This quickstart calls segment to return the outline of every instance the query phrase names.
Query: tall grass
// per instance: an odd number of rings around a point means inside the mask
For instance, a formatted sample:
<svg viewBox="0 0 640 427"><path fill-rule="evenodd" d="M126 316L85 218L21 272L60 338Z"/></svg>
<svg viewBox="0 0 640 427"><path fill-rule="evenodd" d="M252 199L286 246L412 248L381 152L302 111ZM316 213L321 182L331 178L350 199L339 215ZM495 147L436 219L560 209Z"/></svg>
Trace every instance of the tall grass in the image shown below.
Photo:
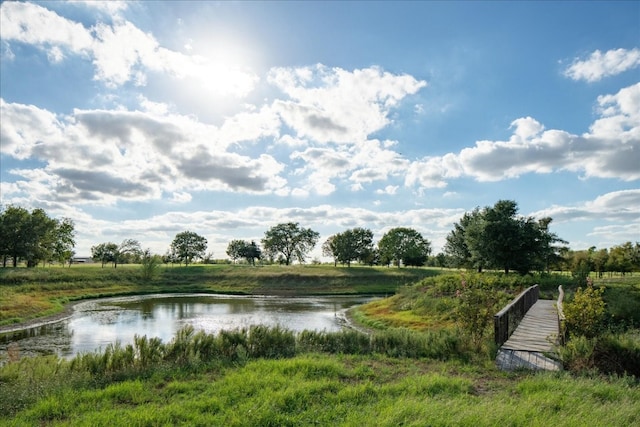
<svg viewBox="0 0 640 427"><path fill-rule="evenodd" d="M103 386L114 382L148 377L169 370L179 369L185 372L202 372L217 366L231 366L260 358L273 359L291 358L297 355L311 353L366 355L380 355L405 358L429 358L443 360L463 358L464 347L456 336L446 331L427 333L403 330L392 330L377 332L371 336L354 330L345 330L340 332L306 331L298 333L279 327L255 326L212 334L201 331L196 332L192 326L184 326L171 341L164 343L159 339L136 336L133 343L124 346L117 343L108 345L104 350L81 354L68 361L55 358L24 358L18 362L9 362L0 369L0 412L13 413L52 393L64 388L69 378L73 377L80 383ZM34 383L40 388L34 393L28 391Z"/></svg>
<svg viewBox="0 0 640 427"><path fill-rule="evenodd" d="M365 426L442 426L461 425L492 426L497 425L624 426L640 424L640 387L626 378L574 378L564 373L531 375L522 373L503 374L496 371L474 370L454 362L437 362L424 359L407 360L380 356L307 354L288 359L257 359L223 368L207 370L194 375L174 370L143 378L134 378L97 387L66 387L38 399L17 413L3 414L0 426L49 425L121 426L144 425L204 426L213 425L236 426L305 426L310 425Z"/></svg>

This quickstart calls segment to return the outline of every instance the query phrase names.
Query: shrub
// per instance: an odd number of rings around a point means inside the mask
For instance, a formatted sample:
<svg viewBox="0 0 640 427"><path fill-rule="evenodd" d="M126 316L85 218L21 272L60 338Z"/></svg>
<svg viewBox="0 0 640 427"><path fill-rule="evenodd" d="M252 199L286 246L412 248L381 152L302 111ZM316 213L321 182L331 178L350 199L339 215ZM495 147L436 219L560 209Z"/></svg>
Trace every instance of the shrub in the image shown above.
<svg viewBox="0 0 640 427"><path fill-rule="evenodd" d="M601 331L605 313L605 304L602 296L604 292L604 288L594 289L592 282L588 279L586 288L578 288L576 291L572 301L564 304L564 311L567 328L570 334L579 335L589 337L594 337Z"/></svg>

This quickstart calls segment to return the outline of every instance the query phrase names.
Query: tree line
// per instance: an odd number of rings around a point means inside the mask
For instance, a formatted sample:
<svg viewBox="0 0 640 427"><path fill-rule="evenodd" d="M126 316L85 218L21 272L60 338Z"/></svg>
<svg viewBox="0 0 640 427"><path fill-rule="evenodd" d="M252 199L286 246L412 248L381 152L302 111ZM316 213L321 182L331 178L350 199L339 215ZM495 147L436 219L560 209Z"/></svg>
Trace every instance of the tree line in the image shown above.
<svg viewBox="0 0 640 427"><path fill-rule="evenodd" d="M608 271L630 272L640 270L640 244L628 242L610 249L579 251L568 250L567 242L550 231L551 217L537 219L518 215L517 203L510 200L500 200L495 205L466 212L448 233L442 253L431 256L431 242L415 229L404 227L390 228L376 244L372 230L358 226L332 235L322 245L322 255L333 259L333 263L349 266L354 262L366 265L433 266L474 269L480 272L487 269L517 272L523 274L533 271L565 270L602 273ZM75 237L74 223L70 218L57 219L49 218L43 209L28 210L12 205L0 210L0 253L5 267L10 259L14 267L22 260L31 268L41 262L70 262L74 255ZM252 265L257 261L288 265L294 262L305 263L309 254L316 246L320 237L319 233L298 223L289 222L279 224L267 230L259 243L237 239L229 242L226 253L233 263L241 259ZM213 256L207 252L207 239L192 231L184 231L177 234L164 255L153 255L135 239L125 239L120 245L109 241L91 247L91 259L104 265L111 264L115 269L121 263L150 261L154 257L166 263L188 264L199 261L208 262Z"/></svg>

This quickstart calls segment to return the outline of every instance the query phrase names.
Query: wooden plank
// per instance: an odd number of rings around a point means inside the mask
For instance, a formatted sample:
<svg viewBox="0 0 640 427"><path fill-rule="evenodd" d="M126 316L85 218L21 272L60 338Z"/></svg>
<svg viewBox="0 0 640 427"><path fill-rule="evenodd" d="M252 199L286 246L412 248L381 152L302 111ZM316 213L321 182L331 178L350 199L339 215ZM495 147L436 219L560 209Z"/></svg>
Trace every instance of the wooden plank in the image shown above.
<svg viewBox="0 0 640 427"><path fill-rule="evenodd" d="M553 301L547 300L538 300L529 310L524 317L519 325L509 339L504 344L502 348L506 350L541 352L552 352L554 346L557 342L559 334L558 323L558 315Z"/></svg>

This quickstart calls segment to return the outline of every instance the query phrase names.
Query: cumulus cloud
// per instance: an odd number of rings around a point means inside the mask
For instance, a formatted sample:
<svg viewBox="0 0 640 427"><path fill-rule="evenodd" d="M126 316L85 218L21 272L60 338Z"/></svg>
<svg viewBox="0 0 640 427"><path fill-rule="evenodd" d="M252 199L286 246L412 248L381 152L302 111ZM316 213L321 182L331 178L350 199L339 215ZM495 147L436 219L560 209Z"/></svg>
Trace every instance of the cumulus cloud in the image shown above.
<svg viewBox="0 0 640 427"><path fill-rule="evenodd" d="M640 216L637 215L640 210L640 189L631 189L612 192L599 196L593 200L587 201L574 206L553 206L550 208L533 213L532 215L536 217L542 217L551 216L556 223L578 220L598 220L627 222L636 226L636 235L640 229Z"/></svg>
<svg viewBox="0 0 640 427"><path fill-rule="evenodd" d="M274 103L274 107L286 124L295 130L299 137L308 138L321 143L338 143L351 144L366 140L368 136L386 126L390 122L389 111L408 95L416 93L420 89L426 86L426 82L407 75L395 75L375 67L350 71L335 67L331 68L321 64L311 67L289 68L275 67L270 72L266 80L281 90L291 99Z"/></svg>
<svg viewBox="0 0 640 427"><path fill-rule="evenodd" d="M3 123L0 136L2 153L18 159L34 159L43 163L43 167L32 171L17 169L11 173L26 179L18 184L19 188L30 191L34 198L48 194L54 189L54 197L67 200L75 197L77 202L97 201L112 203L118 200L139 200L160 198L165 191L180 195L191 189L264 193L280 192L287 182L280 175L284 166L270 155L260 154L253 157L229 151L234 141L234 134L184 116L135 111L76 110L69 116L60 118L48 111L36 107L0 100L0 115ZM254 136L259 137L262 126L258 124ZM222 144L215 143L222 138L226 138Z"/></svg>
<svg viewBox="0 0 640 427"><path fill-rule="evenodd" d="M584 80L588 82L595 82L607 77L613 76L634 68L640 66L640 49L636 48L630 50L620 49L610 50L604 53L599 50L592 52L587 59L576 58L568 68L564 71L564 75L574 80Z"/></svg>
<svg viewBox="0 0 640 427"><path fill-rule="evenodd" d="M451 153L437 157L427 157L412 163L409 168L405 180L406 185L415 185L426 188L441 188L446 186L449 179L468 176L480 181L496 181L517 177L529 173L549 173L565 170L582 173L585 177L614 178L626 181L640 180L640 87L640 83L622 89L617 93L599 97L598 102L600 117L590 126L589 131L579 136L562 130L546 130L543 124L531 117L519 118L511 123L512 135L507 141L477 141L473 147L464 148L458 153Z"/></svg>

